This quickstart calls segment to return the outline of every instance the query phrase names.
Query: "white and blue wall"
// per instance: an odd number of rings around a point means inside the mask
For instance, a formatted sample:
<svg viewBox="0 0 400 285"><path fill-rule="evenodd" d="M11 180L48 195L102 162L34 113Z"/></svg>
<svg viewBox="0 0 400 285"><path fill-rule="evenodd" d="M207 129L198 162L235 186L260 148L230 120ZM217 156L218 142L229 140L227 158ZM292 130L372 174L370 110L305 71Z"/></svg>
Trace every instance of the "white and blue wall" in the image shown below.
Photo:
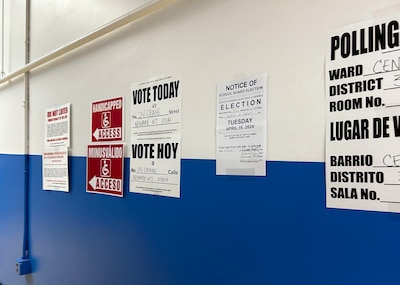
<svg viewBox="0 0 400 285"><path fill-rule="evenodd" d="M80 48L32 72L30 82L29 199L29 242L33 273L22 277L15 272L15 260L22 256L24 225L24 128L24 80L20 78L0 87L0 282L4 285L135 284L154 285L219 284L364 284L400 284L400 215L389 213L326 209L324 168L325 122L324 65L327 37L330 30L347 24L400 12L400 1L388 0L291 1L287 0L178 0L171 5ZM126 166L124 199L86 193L86 152L90 139L90 105L92 101L122 96L129 102L130 84L162 74L180 75L182 86L182 142L181 199L129 193L129 174ZM268 73L267 177L215 176L215 142L216 84L264 72ZM147 0L74 0L31 0L31 61L40 58L143 4ZM45 108L72 102L70 165L70 193L42 191L41 154L43 150ZM24 65L25 0L4 0L4 72L8 74ZM129 145L129 104L125 106L125 142ZM130 152L127 146L125 164L129 165Z"/></svg>

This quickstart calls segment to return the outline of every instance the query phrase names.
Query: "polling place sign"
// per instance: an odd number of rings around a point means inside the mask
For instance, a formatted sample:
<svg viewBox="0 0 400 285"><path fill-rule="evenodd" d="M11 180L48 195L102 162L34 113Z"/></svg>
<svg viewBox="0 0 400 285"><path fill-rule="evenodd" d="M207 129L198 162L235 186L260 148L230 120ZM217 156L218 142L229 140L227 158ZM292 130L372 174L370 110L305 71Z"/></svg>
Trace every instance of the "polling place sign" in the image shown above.
<svg viewBox="0 0 400 285"><path fill-rule="evenodd" d="M335 208L392 212L400 212L400 152L399 147L400 139L400 17L395 17L376 19L347 26L334 30L329 35L327 45L325 81L326 85L325 95L326 99L326 207Z"/></svg>

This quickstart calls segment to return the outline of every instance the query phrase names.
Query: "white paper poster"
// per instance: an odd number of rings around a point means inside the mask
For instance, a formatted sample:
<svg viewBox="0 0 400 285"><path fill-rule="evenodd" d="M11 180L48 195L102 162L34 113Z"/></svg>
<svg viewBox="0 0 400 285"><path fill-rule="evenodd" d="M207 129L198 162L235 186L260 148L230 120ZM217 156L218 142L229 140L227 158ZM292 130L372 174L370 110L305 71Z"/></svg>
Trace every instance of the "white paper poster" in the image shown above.
<svg viewBox="0 0 400 285"><path fill-rule="evenodd" d="M66 104L46 109L45 118L45 138L44 147L45 149L53 147L70 147L70 125L71 103Z"/></svg>
<svg viewBox="0 0 400 285"><path fill-rule="evenodd" d="M68 147L56 147L58 148L45 149L43 153L42 160L42 171L43 175L42 179L43 185L43 190L53 190L58 191L69 192L69 186L68 163Z"/></svg>
<svg viewBox="0 0 400 285"><path fill-rule="evenodd" d="M180 173L181 114L181 83L179 79L170 76L151 80L144 82L132 84L131 93L131 148L130 171L130 192L173 197L180 197Z"/></svg>
<svg viewBox="0 0 400 285"><path fill-rule="evenodd" d="M216 171L217 175L235 175L266 176L266 92L267 74L263 74L244 80L227 83L218 84L217 89L217 118L216 135L217 139L216 156Z"/></svg>
<svg viewBox="0 0 400 285"><path fill-rule="evenodd" d="M326 58L326 206L332 208L337 208L394 212L400 212L400 80L399 18L377 19L348 26L332 31L329 37L328 50Z"/></svg>

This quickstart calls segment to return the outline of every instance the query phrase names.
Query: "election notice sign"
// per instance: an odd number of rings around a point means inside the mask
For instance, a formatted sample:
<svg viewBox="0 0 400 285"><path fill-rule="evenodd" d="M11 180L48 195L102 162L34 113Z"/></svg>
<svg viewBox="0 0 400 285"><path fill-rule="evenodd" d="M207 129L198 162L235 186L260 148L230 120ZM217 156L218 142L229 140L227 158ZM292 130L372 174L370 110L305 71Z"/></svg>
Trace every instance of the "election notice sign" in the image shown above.
<svg viewBox="0 0 400 285"><path fill-rule="evenodd" d="M266 90L267 74L263 74L244 80L228 83L218 84L217 89L217 118L216 135L217 139L216 168L217 175L235 175L266 176L266 170Z"/></svg>
<svg viewBox="0 0 400 285"><path fill-rule="evenodd" d="M381 211L388 212L400 212L400 53L400 14L398 17L372 20L348 26L332 31L329 37L328 50L326 57L326 204L330 208L336 208Z"/></svg>
<svg viewBox="0 0 400 285"><path fill-rule="evenodd" d="M101 101L92 102L92 142L111 141L121 141L123 138L123 99L124 98L120 97Z"/></svg>
<svg viewBox="0 0 400 285"><path fill-rule="evenodd" d="M70 103L46 109L45 116L45 136L44 148L47 149L53 147L70 147L70 124L71 104Z"/></svg>
<svg viewBox="0 0 400 285"><path fill-rule="evenodd" d="M87 162L87 192L94 193L111 195L121 197L123 196L123 163L124 157L123 144L115 144L103 145L88 145Z"/></svg>
<svg viewBox="0 0 400 285"><path fill-rule="evenodd" d="M181 127L181 83L179 79L169 76L143 82L132 84L131 101L131 148L130 171L130 192L173 197L180 197L180 159Z"/></svg>

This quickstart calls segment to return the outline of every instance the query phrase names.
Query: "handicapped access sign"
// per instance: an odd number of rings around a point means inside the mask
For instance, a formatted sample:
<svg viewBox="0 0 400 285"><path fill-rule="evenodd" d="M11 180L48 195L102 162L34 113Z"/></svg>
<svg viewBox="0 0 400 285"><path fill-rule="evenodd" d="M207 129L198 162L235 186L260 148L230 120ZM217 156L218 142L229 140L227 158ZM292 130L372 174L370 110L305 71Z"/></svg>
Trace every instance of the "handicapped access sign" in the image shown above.
<svg viewBox="0 0 400 285"><path fill-rule="evenodd" d="M87 192L111 195L121 197L123 196L123 163L124 157L123 144L111 144L107 145L88 145L87 162Z"/></svg>
<svg viewBox="0 0 400 285"><path fill-rule="evenodd" d="M113 141L123 141L123 97L120 97L101 101L92 102L92 142Z"/></svg>

